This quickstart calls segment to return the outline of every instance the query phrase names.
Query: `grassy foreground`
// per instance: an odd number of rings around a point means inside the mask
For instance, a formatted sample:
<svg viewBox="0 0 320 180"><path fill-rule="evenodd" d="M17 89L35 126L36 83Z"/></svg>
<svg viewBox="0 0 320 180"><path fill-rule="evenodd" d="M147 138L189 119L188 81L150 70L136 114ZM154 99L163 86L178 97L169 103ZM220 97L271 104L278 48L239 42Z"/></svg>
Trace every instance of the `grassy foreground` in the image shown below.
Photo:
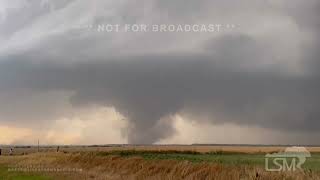
<svg viewBox="0 0 320 180"><path fill-rule="evenodd" d="M97 154L104 156L113 155L118 155L124 157L132 157L136 156L141 157L147 160L169 160L186 161L196 163L201 163L205 162L210 163L217 163L219 164L241 166L241 165L256 166L264 167L265 163L265 153L246 153L226 152L220 151L204 153L201 153L193 151L139 151L132 150L128 151L121 151L101 152ZM307 159L306 163L302 166L305 170L320 171L320 153L313 153L311 157Z"/></svg>
<svg viewBox="0 0 320 180"><path fill-rule="evenodd" d="M140 180L147 179L178 179L220 179L265 180L272 179L277 180L290 179L295 180L316 179L320 179L320 154L312 154L312 158L308 159L304 167L305 171L285 172L267 172L264 168L264 153L258 153L252 154L224 152L216 152L202 153L191 151L131 151L89 152L67 153L39 153L21 156L0 156L0 180L4 179L21 180L27 180L74 179L78 180L83 179L109 179L113 180L124 179L136 179ZM23 167L28 166L36 166L40 165L44 167L59 168L80 168L84 171L78 172L41 172L36 174L23 172L8 172L6 167L14 165Z"/></svg>

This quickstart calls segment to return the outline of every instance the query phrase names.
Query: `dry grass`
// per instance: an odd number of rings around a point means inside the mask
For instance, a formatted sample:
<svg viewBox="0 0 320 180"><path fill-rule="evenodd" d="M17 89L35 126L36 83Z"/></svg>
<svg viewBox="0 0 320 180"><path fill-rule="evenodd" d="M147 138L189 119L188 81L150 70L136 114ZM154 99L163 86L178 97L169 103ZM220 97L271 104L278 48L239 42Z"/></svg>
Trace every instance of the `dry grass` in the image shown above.
<svg viewBox="0 0 320 180"><path fill-rule="evenodd" d="M60 151L69 152L89 152L98 151L102 152L115 151L134 150L157 151L166 151L170 150L175 151L192 151L204 153L205 152L222 151L231 152L254 153L266 153L282 151L287 147L267 146L212 146L190 145L142 145L138 146L130 145L120 145L118 146L93 147L85 146L68 146L60 147ZM14 154L19 155L28 154L37 152L37 147L31 147L27 148L23 147L14 148ZM39 152L55 152L57 148L55 147L41 147ZM320 153L320 147L307 147L308 151L312 153ZM3 154L9 154L9 148L3 148Z"/></svg>
<svg viewBox="0 0 320 180"><path fill-rule="evenodd" d="M24 156L1 157L0 162L3 164L15 164L21 166L39 165L58 168L82 168L84 172L61 174L50 174L60 179L126 179L138 179L136 180L151 179L159 180L166 179L172 180L189 179L215 179L219 180L238 179L258 180L271 179L277 180L290 179L295 179L299 180L310 179L320 180L319 174L312 172L300 172L302 171L293 172L271 173L266 171L260 167L242 165L238 166L208 163L193 163L185 161L167 160L145 160L139 157L132 157L126 158L118 156L99 156L95 153L91 153L46 153L32 154Z"/></svg>

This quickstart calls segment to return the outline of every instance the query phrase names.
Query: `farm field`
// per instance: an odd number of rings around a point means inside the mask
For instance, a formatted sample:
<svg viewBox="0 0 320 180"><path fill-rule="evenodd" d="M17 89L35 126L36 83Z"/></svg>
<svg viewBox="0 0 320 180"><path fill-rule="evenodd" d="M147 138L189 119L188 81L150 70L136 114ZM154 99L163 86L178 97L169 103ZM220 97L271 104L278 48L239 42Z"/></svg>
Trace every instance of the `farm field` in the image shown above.
<svg viewBox="0 0 320 180"><path fill-rule="evenodd" d="M59 146L59 151L71 153L72 152L99 152L122 151L134 150L139 151L192 151L202 153L217 152L221 151L222 152L226 152L245 153L250 154L261 153L263 154L277 152L285 150L286 146L259 146L253 145L255 146L249 145L107 145L97 146L99 145L87 146L66 145L64 146ZM34 153L38 152L38 146L13 146L15 155L20 155ZM40 146L39 149L40 152L56 152L58 146ZM320 153L320 147L312 146L305 148L312 153ZM2 154L9 154L10 146L6 146L2 147Z"/></svg>
<svg viewBox="0 0 320 180"><path fill-rule="evenodd" d="M24 148L15 148L15 155L11 156L4 155L0 157L0 179L59 179L320 179L320 154L317 147L308 147L312 155L303 166L303 171L287 172L267 172L264 168L264 159L266 153L276 152L286 147L255 147L207 146L146 146L104 147L78 147L60 147L59 152L55 152L57 147L41 147L39 154L36 147ZM8 167L23 168L16 172L8 172ZM29 167L36 168L43 168L38 171L24 172Z"/></svg>

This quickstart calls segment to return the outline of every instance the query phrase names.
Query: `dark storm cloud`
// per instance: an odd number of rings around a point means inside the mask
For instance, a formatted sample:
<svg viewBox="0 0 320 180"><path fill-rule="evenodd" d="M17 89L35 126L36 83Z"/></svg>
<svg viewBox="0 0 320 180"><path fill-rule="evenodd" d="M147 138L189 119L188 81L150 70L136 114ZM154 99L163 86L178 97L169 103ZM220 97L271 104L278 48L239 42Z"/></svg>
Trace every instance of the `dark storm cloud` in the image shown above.
<svg viewBox="0 0 320 180"><path fill-rule="evenodd" d="M204 22L220 20L234 20L253 27L244 27L248 32L232 32L208 37L200 43L194 34L187 36L179 34L130 35L102 34L85 33L63 29L53 35L49 33L42 36L39 41L25 41L19 38L12 39L30 46L23 51L18 51L10 37L8 42L11 55L0 54L0 122L7 124L21 124L25 126L34 123L47 123L68 114L68 102L74 107L85 107L89 105L112 106L129 119L128 139L130 143L151 143L172 136L175 132L170 116L179 113L198 122L207 121L214 123L230 123L255 126L287 131L310 132L319 131L320 103L319 51L320 47L318 12L319 2L313 1L304 2L292 1L293 6L285 7L290 1L284 1L280 4L276 1L193 1L165 1L152 1L149 11L133 3L126 2L127 6L121 7L118 14L114 14L110 17L96 12L93 22L101 23L114 17L122 23L131 22L143 22L149 18L157 22L163 20L161 15L167 14L165 22ZM26 28L19 37L34 35L33 30L48 30L47 22L55 19L54 13L38 22L33 26L34 17L43 16L44 11L40 10L16 22L6 22L6 28L0 28L0 35L10 35L22 28ZM165 47L188 46L188 50L173 49L171 54ZM266 30L271 23L267 22L274 17L279 18L279 22L274 19L276 26ZM298 59L300 72L296 73L291 67ZM300 51L295 53L295 48L287 48L293 41ZM284 34L275 31L282 28L288 31ZM68 4L62 3L60 8L64 11ZM190 53L189 49L197 49L196 53ZM298 26L297 31L291 31L291 28ZM12 15L12 20L16 19L17 15ZM80 5L89 5L83 1ZM292 7L300 7L297 11ZM68 15L69 10L63 14Z"/></svg>
<svg viewBox="0 0 320 180"><path fill-rule="evenodd" d="M303 55L304 61L310 61L307 63L305 63L307 69L308 69L313 73L319 73L318 68L319 70L320 64L320 51L319 53L320 45L320 22L319 18L320 12L320 2L316 0L312 0L307 2L308 3L297 0L290 2L290 5L283 7L285 9L285 13L292 17L295 22L299 27L300 30L304 32L309 36L311 42L302 45L301 49L302 48L304 53Z"/></svg>
<svg viewBox="0 0 320 180"><path fill-rule="evenodd" d="M0 81L1 85L0 92L6 92L22 88L26 91L43 92L56 90L75 92L69 101L76 106L94 104L106 106L113 106L130 119L129 140L133 143L151 143L168 136L174 132L169 121L160 122L160 118L166 118L179 112L186 111L200 117L205 114L212 117L212 122L219 123L232 122L238 124L247 124L276 129L281 129L291 131L317 131L320 124L318 120L320 116L319 76L304 77L286 76L281 74L264 72L238 72L233 63L214 61L215 56L193 55L154 55L125 58L105 61L97 61L67 65L44 63L31 63L27 61L12 61L2 62L0 68ZM253 52L245 55L255 57L257 53ZM244 51L236 52L240 55L248 52ZM2 109L9 104L2 104ZM30 101L30 106L34 105Z"/></svg>
<svg viewBox="0 0 320 180"><path fill-rule="evenodd" d="M49 14L51 10L58 10L65 7L74 0L60 0L56 1L50 5L50 4L41 3L41 1L39 0L35 0L33 1L29 1L28 3L21 1L23 7L21 11L21 9L14 9L13 11L9 11L5 16L6 21L2 24L1 23L0 34L1 35L8 37L18 31L27 26L28 26L33 23L40 17ZM0 13L0 17L1 19L1 15Z"/></svg>

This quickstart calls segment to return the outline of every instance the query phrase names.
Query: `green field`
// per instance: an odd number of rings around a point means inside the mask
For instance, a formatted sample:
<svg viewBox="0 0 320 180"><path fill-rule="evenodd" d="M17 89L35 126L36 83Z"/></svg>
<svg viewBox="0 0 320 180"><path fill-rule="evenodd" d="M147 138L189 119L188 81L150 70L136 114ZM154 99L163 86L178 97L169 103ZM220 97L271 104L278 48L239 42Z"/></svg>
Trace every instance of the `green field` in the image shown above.
<svg viewBox="0 0 320 180"><path fill-rule="evenodd" d="M104 151L68 153L53 153L28 155L21 159L22 156L13 156L9 158L4 156L3 158L11 161L7 161L0 162L0 180L42 180L65 179L78 177L77 173L66 174L64 177L60 174L12 172L8 171L8 166L15 164L19 162L23 162L32 165L36 162L48 166L53 162L62 167L75 167L75 164L79 165L86 172L93 170L94 177L103 177L103 173L109 174L106 169L120 174L124 172L130 172L133 174L126 174L129 176L138 173L142 173L141 168L145 168L143 170L146 174L155 173L153 170L157 168L171 170L176 173L174 176L180 176L179 171L175 171L175 167L181 167L182 169L186 166L182 163L178 161L187 161L192 163L187 163L189 168L194 167L194 171L190 170L192 172L199 170L199 177L201 177L201 171L195 167L200 167L212 174L215 175L215 171L208 171L207 167L214 167L217 165L222 168L221 172L228 173L233 170L233 174L236 178L240 174L243 176L248 177L257 173L256 168L260 169L259 174L269 178L280 179L284 176L290 177L291 173L276 174L278 173L273 174L265 171L265 153L247 153L235 152L219 151L203 153L192 151L158 150L160 151L128 150L116 150L114 151ZM306 170L299 174L302 178L317 177L320 172L320 153L312 153L312 157L308 158L305 164L302 167ZM142 167L136 164L136 159L132 157L140 157L142 161L138 161L144 165ZM168 177L162 171L156 172L162 174L163 177ZM167 160L173 160L169 165ZM114 163L117 165L113 170ZM103 169L100 171L95 171L98 169Z"/></svg>
<svg viewBox="0 0 320 180"><path fill-rule="evenodd" d="M201 153L190 151L185 151L181 152L177 151L136 151L121 151L103 152L98 155L119 155L123 157L127 157L138 156L143 158L147 160L155 160L160 159L164 160L167 159L183 161L187 161L195 163L207 162L212 163L219 163L227 165L248 165L265 167L265 153L257 153L253 154L245 153L223 152L217 152ZM320 153L313 153L312 157L308 158L306 162L302 167L307 170L320 171Z"/></svg>

